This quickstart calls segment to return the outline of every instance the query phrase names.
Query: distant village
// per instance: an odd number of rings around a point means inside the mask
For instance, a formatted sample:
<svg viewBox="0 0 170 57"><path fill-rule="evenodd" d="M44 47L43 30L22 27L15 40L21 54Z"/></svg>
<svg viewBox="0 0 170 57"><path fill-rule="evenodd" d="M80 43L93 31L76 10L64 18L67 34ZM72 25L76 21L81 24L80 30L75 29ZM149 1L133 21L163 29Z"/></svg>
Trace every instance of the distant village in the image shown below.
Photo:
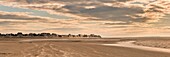
<svg viewBox="0 0 170 57"><path fill-rule="evenodd" d="M16 33L18 34L9 33L11 34L1 34L0 32L0 38L101 38L101 36L99 35L92 34L88 35L82 34L74 35L70 34L66 35L61 35L54 33L37 33L39 34L34 33L24 34L21 32Z"/></svg>

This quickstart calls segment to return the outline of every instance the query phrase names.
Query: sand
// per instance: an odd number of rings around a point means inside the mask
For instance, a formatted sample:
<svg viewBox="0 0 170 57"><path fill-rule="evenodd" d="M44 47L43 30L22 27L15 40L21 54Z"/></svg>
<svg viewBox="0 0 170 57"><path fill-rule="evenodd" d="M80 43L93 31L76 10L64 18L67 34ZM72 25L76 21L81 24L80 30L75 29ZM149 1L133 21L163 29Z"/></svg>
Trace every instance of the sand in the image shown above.
<svg viewBox="0 0 170 57"><path fill-rule="evenodd" d="M107 46L112 46L125 47L139 49L149 51L163 52L170 53L170 49L161 48L155 47L151 47L138 45L134 44L135 43L138 41L121 41L123 42L118 42L115 44L101 44ZM149 43L148 42L148 44L149 44Z"/></svg>
<svg viewBox="0 0 170 57"><path fill-rule="evenodd" d="M76 42L66 41L60 42L50 41L46 41L30 42L11 41L7 41L1 40L0 43L0 57L169 57L170 55L169 53L160 52L156 52L144 50L137 49L131 48L122 47L114 46L104 46L100 44L103 44L114 43L120 40L116 40L111 42Z"/></svg>
<svg viewBox="0 0 170 57"><path fill-rule="evenodd" d="M170 49L170 40L168 39L153 39L155 40L151 39L153 40L140 40L136 42L135 43L135 44L143 46L155 47L162 48Z"/></svg>

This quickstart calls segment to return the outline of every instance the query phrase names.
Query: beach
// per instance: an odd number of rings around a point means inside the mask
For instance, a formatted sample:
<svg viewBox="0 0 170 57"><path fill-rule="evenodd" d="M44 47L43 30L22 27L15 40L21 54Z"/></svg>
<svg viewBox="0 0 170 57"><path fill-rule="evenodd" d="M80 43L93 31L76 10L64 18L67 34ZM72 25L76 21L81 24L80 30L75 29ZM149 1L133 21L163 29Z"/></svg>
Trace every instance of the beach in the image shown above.
<svg viewBox="0 0 170 57"><path fill-rule="evenodd" d="M170 57L170 26L170 0L0 0L0 57Z"/></svg>
<svg viewBox="0 0 170 57"><path fill-rule="evenodd" d="M53 41L50 40L46 41L29 41L23 42L16 40L9 40L11 41L1 40L0 43L0 57L166 57L170 56L170 54L165 52L151 51L139 49L127 47L117 46L110 46L100 45L103 44L115 44L117 42L121 41L122 39L121 40L115 39L117 40L111 39L114 41L100 41L94 40L96 41L90 41L90 42L86 40L87 41L83 41L83 38L82 41L73 41L75 39L72 39L72 41L62 41L57 40Z"/></svg>
<svg viewBox="0 0 170 57"><path fill-rule="evenodd" d="M170 49L170 40L168 39L153 39L151 40L140 40L134 43L134 44L144 46L155 47L159 48L163 48Z"/></svg>

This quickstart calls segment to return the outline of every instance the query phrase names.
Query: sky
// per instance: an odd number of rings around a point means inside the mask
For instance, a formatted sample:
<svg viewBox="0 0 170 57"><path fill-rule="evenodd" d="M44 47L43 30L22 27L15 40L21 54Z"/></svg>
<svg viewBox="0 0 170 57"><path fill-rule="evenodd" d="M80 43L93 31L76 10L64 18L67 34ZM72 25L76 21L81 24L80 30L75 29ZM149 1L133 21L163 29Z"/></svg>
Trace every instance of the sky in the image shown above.
<svg viewBox="0 0 170 57"><path fill-rule="evenodd" d="M49 14L55 14L64 16L68 17L72 17L68 19L43 17L44 16L29 15L33 12L16 12L0 11L0 32L3 33L11 33L22 32L26 33L33 32L38 33L43 32L47 32L63 34L70 34L68 33L75 34L97 34L101 35L105 37L115 37L144 36L169 36L170 32L170 4L170 0L73 0L44 0L38 0L40 1L44 1L47 3L40 3L36 1L31 1L30 0L28 4L19 4L22 3L17 1L17 4L11 2L8 2L8 4L2 3L4 2L0 2L1 5L7 5L9 6L9 3L10 3L12 4L10 6L20 6L24 7L31 6L41 7L51 9L56 9L54 10L47 10ZM1 7L0 10L2 9Z"/></svg>

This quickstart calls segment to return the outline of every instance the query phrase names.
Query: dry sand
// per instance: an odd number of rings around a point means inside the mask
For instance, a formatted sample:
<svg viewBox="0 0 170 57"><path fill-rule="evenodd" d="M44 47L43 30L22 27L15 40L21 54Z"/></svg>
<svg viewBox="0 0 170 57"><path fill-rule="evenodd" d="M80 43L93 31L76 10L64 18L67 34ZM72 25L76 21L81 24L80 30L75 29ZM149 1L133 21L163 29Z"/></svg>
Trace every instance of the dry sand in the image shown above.
<svg viewBox="0 0 170 57"><path fill-rule="evenodd" d="M40 42L20 42L16 41L10 42L11 41L5 42L7 41L1 41L0 44L0 57L169 57L170 55L169 53L157 52L143 50L130 48L123 47L109 46L105 46L99 44L107 43L109 42L53 42L48 41ZM116 41L110 42L108 43L113 43L117 41L119 40L116 40Z"/></svg>

